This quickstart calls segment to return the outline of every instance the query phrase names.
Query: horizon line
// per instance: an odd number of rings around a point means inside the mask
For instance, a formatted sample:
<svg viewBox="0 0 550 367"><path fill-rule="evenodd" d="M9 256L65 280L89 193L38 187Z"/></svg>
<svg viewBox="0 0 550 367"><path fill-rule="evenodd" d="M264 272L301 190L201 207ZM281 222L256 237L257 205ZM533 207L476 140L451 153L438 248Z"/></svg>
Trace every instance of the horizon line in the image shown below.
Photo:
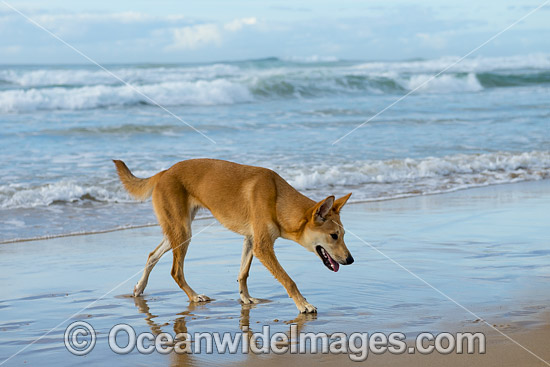
<svg viewBox="0 0 550 367"><path fill-rule="evenodd" d="M196 61L102 61L102 64L109 65L194 65L224 63L239 63L248 62L271 61L269 60L301 64L307 64L324 63L326 64L344 62L406 62L435 60L445 58L459 57L458 56L449 54L435 57L410 57L401 59L397 58L375 59L350 59L334 57L334 60L308 60L308 57L313 57L319 55L305 56L294 56L290 57L278 56L272 56L244 59L224 59ZM15 66L88 66L93 64L83 62L15 62L4 63L0 61L0 67ZM550 53L540 52L535 52L526 54L520 53L496 56L482 55L476 57L486 57L490 58L507 57L537 55L545 55L550 57ZM332 58L334 56L318 56L322 57Z"/></svg>

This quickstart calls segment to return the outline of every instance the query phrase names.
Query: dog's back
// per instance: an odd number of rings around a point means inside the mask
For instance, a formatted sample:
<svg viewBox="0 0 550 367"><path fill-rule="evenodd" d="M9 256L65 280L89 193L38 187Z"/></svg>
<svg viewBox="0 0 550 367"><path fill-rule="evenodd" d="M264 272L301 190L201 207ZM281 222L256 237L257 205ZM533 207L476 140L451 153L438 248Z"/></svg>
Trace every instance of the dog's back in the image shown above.
<svg viewBox="0 0 550 367"><path fill-rule="evenodd" d="M166 199L167 191L171 192L170 197L176 197L178 192L183 192L189 196L190 204L206 208L227 228L245 236L253 234L249 224L257 219L276 227L280 219L285 216L285 209L289 209L287 203L292 202L291 208L302 213L304 209L312 206L314 202L297 191L276 173L269 169L213 159L193 159L180 162L169 168L159 180L155 189L159 194L153 194L154 206Z"/></svg>

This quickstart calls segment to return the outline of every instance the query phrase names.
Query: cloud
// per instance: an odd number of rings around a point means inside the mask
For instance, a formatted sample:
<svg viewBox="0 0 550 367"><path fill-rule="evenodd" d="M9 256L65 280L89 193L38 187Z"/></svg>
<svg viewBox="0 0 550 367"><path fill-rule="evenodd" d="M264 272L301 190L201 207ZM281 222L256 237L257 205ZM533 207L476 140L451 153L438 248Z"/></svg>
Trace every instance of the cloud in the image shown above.
<svg viewBox="0 0 550 367"><path fill-rule="evenodd" d="M172 44L167 47L169 49L194 49L211 44L220 44L223 37L223 32L230 33L240 31L243 27L257 24L257 19L254 17L249 17L247 18L237 18L228 23L226 23L221 26L211 23L195 25L172 29L173 40Z"/></svg>
<svg viewBox="0 0 550 367"><path fill-rule="evenodd" d="M378 1L365 3L354 0L345 0L321 7L312 1L269 6L264 4L252 7L249 1L238 1L227 4L220 2L219 12L212 12L208 2L197 2L192 12L184 11L184 7L160 8L148 2L135 2L129 7L122 7L113 2L98 1L87 7L78 2L50 1L46 9L43 0L23 0L25 13L66 41L101 62L192 62L266 57L270 56L289 57L315 55L325 56L332 55L341 59L399 59L419 57L425 58L464 54L507 25L506 20L517 18L521 8L506 9L506 5L473 9L473 0L446 7L431 4L417 5L408 2L398 5ZM76 63L85 61L82 57L14 12L0 5L0 63ZM487 55L507 55L517 53L550 52L548 43L543 36L550 28L540 11L505 37L500 37L482 50ZM502 16L491 18L497 9ZM311 9L297 8L303 4Z"/></svg>
<svg viewBox="0 0 550 367"><path fill-rule="evenodd" d="M416 33L415 37L420 41L422 45L435 49L444 49L447 45L447 39L441 34L420 33Z"/></svg>
<svg viewBox="0 0 550 367"><path fill-rule="evenodd" d="M49 12L42 10L27 12L27 14L39 23L48 25L53 23L66 22L85 22L100 23L109 22L132 23L140 23L157 21L166 22L173 22L180 21L186 18L185 16L180 14L170 15L153 15L141 12L132 11L107 13L99 12L83 12L79 13L65 12ZM0 12L0 16L7 17L14 17L18 19L19 15L12 12Z"/></svg>
<svg viewBox="0 0 550 367"><path fill-rule="evenodd" d="M194 49L207 44L214 43L221 43L221 34L218 28L215 24L201 24L199 25L189 26L173 29L173 43L168 47L172 49Z"/></svg>
<svg viewBox="0 0 550 367"><path fill-rule="evenodd" d="M250 17L248 18L244 18L236 19L224 25L224 28L229 31L237 31L244 27L244 26L257 24L257 19L254 17Z"/></svg>
<svg viewBox="0 0 550 367"><path fill-rule="evenodd" d="M188 18L181 14L167 15L156 15L139 12L123 12L103 13L83 12L79 13L39 10L33 10L26 13L34 21L68 42L75 43L82 42L86 43L95 42L107 43L119 41L130 42L150 37L157 30L162 29L169 30L174 28L196 24L196 20ZM50 42L52 38L15 12L0 12L0 47L7 43L24 44L28 47L35 44L43 44L45 40Z"/></svg>

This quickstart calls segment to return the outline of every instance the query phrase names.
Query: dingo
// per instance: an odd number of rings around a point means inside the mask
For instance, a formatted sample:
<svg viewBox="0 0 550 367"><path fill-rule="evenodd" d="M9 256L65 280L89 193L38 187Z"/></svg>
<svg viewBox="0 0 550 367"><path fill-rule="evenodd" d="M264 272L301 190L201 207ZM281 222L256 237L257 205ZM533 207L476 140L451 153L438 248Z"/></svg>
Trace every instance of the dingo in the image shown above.
<svg viewBox="0 0 550 367"><path fill-rule="evenodd" d="M253 256L257 257L262 263L284 287L301 313L316 313L316 308L307 302L275 256L274 243L278 237L292 240L318 255L326 267L335 272L339 270L339 264L345 265L352 264L354 260L344 242L344 230L338 214L352 193L336 200L332 195L317 203L301 194L276 173L268 169L212 159L193 159L180 162L168 169L146 179L136 178L122 161L114 160L120 180L128 192L135 198L143 200L151 196L154 210L164 234L164 239L156 249L150 253L143 275L134 289L134 296L141 296L146 286L150 272L163 254L172 249L173 257L172 276L181 289L185 291L191 302L210 301L208 297L196 293L187 283L184 277L184 260L191 238L191 224L197 211L201 207L208 209L218 221L228 229L245 236L240 271L238 278L240 297L244 304L257 303L258 299L251 297L248 292L247 281Z"/></svg>

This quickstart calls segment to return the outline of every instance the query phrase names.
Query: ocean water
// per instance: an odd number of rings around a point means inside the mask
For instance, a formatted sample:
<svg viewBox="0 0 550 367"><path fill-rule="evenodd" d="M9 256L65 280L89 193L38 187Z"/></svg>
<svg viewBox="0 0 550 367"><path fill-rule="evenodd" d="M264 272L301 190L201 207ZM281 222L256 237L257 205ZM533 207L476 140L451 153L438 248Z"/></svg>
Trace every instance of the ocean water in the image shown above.
<svg viewBox="0 0 550 367"><path fill-rule="evenodd" d="M150 203L134 202L121 187L110 159L123 159L137 176L149 176L185 158L212 157L271 168L312 199L353 192L352 201L367 201L444 192L480 186L550 178L550 56L540 54L493 58L481 57L466 59L425 85L425 81L457 59L450 57L437 59L382 62L327 60L268 59L202 64L106 65L112 72L184 120L185 124L96 66L75 65L31 66L0 66L0 242L73 233L99 231L155 223ZM335 141L413 89L421 88L334 145ZM186 124L204 133L208 139Z"/></svg>

